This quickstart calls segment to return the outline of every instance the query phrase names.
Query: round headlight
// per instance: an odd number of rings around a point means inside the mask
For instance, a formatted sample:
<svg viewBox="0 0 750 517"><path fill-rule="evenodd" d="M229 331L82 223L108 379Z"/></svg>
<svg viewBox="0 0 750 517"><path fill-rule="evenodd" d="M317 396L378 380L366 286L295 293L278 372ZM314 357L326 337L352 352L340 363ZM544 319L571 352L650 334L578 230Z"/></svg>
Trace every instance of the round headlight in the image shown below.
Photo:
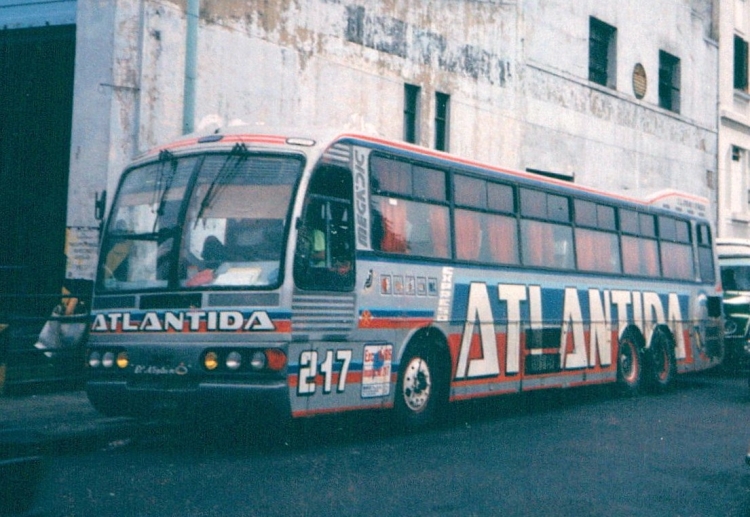
<svg viewBox="0 0 750 517"><path fill-rule="evenodd" d="M122 369L127 368L128 364L129 366L129 361L127 353L128 352L122 351L118 353L116 362L118 367Z"/></svg>
<svg viewBox="0 0 750 517"><path fill-rule="evenodd" d="M99 352L93 351L89 356L88 363L91 368L98 368L101 364L101 356Z"/></svg>
<svg viewBox="0 0 750 517"><path fill-rule="evenodd" d="M102 357L102 359L101 363L103 367L108 368L112 367L114 363L115 358L114 353L110 352L106 352Z"/></svg>
<svg viewBox="0 0 750 517"><path fill-rule="evenodd" d="M240 353L236 351L232 351L227 355L226 362L226 367L231 370L237 370L240 368L242 361L242 357Z"/></svg>
<svg viewBox="0 0 750 517"><path fill-rule="evenodd" d="M204 365L207 370L215 370L219 365L217 353L210 351L205 354L204 359Z"/></svg>
<svg viewBox="0 0 750 517"><path fill-rule="evenodd" d="M252 355L251 361L251 365L254 370L261 370L265 367L266 363L266 357L264 351L255 351Z"/></svg>

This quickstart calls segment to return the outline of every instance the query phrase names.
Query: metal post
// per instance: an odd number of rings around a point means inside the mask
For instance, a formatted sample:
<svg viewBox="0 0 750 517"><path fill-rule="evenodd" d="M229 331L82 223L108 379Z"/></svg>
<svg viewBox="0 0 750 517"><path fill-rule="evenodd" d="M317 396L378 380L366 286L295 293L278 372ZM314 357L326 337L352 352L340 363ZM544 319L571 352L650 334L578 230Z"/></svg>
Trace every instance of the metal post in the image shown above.
<svg viewBox="0 0 750 517"><path fill-rule="evenodd" d="M183 134L187 134L194 131L195 106L195 94L197 75L197 52L198 26L200 10L200 0L188 0L186 17L187 19L187 28L185 62L184 93L183 114Z"/></svg>

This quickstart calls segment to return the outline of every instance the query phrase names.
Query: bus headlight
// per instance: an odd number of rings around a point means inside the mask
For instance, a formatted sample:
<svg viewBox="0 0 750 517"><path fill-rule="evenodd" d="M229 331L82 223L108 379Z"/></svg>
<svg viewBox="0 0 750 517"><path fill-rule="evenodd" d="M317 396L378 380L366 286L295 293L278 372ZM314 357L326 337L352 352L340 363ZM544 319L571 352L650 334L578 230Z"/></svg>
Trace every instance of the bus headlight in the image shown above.
<svg viewBox="0 0 750 517"><path fill-rule="evenodd" d="M101 361L101 365L105 368L110 368L114 365L115 357L114 353L110 352L106 352L102 357Z"/></svg>
<svg viewBox="0 0 750 517"><path fill-rule="evenodd" d="M207 370L212 371L216 369L219 365L218 356L215 352L211 351L207 351L204 357L204 366Z"/></svg>
<svg viewBox="0 0 750 517"><path fill-rule="evenodd" d="M227 356L225 364L228 369L233 371L237 370L241 367L242 361L242 357L240 353L236 351L231 351Z"/></svg>
<svg viewBox="0 0 750 517"><path fill-rule="evenodd" d="M255 370L262 370L266 365L266 354L262 351L254 351L251 357L251 367Z"/></svg>
<svg viewBox="0 0 750 517"><path fill-rule="evenodd" d="M99 352L95 351L89 355L88 363L91 368L98 368L101 364L101 356Z"/></svg>

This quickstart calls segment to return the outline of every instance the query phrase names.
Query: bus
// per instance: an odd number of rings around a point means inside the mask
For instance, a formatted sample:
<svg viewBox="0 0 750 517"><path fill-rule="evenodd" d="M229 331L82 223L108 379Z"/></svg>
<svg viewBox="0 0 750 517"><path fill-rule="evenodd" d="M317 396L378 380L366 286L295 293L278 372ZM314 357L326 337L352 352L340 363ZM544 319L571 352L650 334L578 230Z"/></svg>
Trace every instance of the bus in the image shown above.
<svg viewBox="0 0 750 517"><path fill-rule="evenodd" d="M251 415L278 414L300 417L363 409L391 409L394 420L414 429L432 423L449 402L533 390L611 383L622 393L667 389L678 374L717 366L723 357L722 296L706 199L670 191L641 201L533 174L503 169L412 145L363 134L259 130L243 128L187 137L146 153L124 170L102 234L88 345L86 390L93 407L106 415L147 415L220 410Z"/></svg>
<svg viewBox="0 0 750 517"><path fill-rule="evenodd" d="M724 295L725 333L725 353L724 366L730 371L748 371L750 364L750 240L727 238L720 238L716 240L719 265Z"/></svg>

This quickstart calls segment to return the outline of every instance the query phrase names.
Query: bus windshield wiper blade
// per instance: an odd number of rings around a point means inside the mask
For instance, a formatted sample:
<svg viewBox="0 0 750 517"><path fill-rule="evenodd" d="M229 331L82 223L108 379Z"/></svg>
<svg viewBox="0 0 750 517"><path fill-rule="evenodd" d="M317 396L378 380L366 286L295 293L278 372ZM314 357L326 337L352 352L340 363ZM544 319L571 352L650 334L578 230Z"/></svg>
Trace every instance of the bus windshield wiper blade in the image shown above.
<svg viewBox="0 0 750 517"><path fill-rule="evenodd" d="M164 183L163 188L161 191L153 226L152 233L156 233L159 220L164 213L164 207L166 200L166 196L170 189L175 176L176 176L177 163L178 163L173 154L167 150L162 150L159 155L160 168L159 171L159 178L156 190L158 191L162 183ZM168 173L166 173L166 179L164 179L165 175L164 168L168 160L170 164L170 169Z"/></svg>
<svg viewBox="0 0 750 517"><path fill-rule="evenodd" d="M249 156L249 152L244 143L237 143L230 152L209 186L209 187L201 202L200 207L195 219L195 226L205 211L216 197L219 189L228 181L232 179L239 169L239 165ZM230 168L229 164L236 158L234 165Z"/></svg>

